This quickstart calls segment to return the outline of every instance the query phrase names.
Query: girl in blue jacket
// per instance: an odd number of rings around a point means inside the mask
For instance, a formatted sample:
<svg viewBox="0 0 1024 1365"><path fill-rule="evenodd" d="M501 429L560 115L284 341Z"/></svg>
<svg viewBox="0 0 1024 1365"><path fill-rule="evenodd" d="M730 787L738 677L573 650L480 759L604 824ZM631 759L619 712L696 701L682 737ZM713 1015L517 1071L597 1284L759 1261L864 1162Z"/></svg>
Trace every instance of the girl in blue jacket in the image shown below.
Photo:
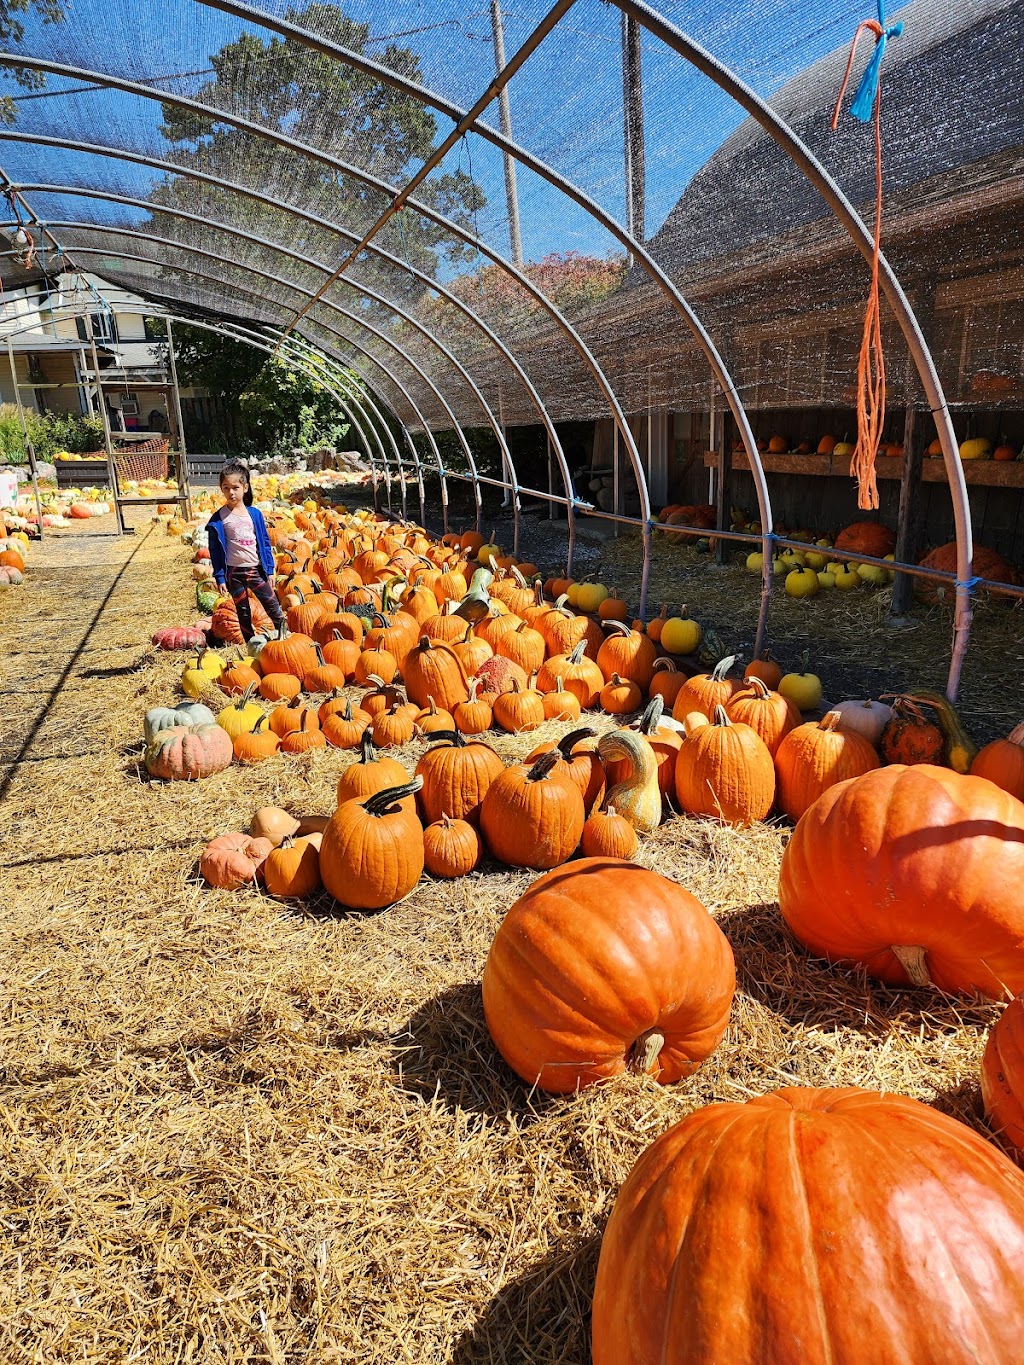
<svg viewBox="0 0 1024 1365"><path fill-rule="evenodd" d="M248 468L242 461L230 460L223 465L219 482L226 504L210 517L208 525L208 545L215 581L230 594L235 605L243 640L252 643L253 629L248 593L252 592L278 629L283 623L283 613L271 585L274 569L274 558L262 512L254 508Z"/></svg>

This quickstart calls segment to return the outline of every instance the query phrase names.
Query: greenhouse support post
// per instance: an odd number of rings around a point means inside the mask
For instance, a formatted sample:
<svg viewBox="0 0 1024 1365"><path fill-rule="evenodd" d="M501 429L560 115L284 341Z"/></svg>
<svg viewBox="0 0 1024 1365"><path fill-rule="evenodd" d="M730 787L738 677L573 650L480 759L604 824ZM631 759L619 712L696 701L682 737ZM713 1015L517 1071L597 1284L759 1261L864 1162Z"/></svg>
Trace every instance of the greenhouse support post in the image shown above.
<svg viewBox="0 0 1024 1365"><path fill-rule="evenodd" d="M95 335L90 325L90 335L93 381L95 399L103 425L104 439L108 470L108 478L114 505L119 534L123 535L126 531L122 509L120 505L118 480L113 451L111 432L105 397L101 386ZM86 317L92 316L87 313Z"/></svg>
<svg viewBox="0 0 1024 1365"><path fill-rule="evenodd" d="M43 535L42 513L38 482L37 466L34 446L30 438L22 401L20 387L17 376L16 365L12 337L8 336L7 347L13 385L20 423L22 428L33 489L38 521L38 528L40 540Z"/></svg>
<svg viewBox="0 0 1024 1365"><path fill-rule="evenodd" d="M188 477L187 454L176 364L176 357L171 322L169 318L166 323L167 334L169 370L172 389L173 420L176 450L176 470L179 494L185 499L184 505L187 519L191 521L193 514L190 485Z"/></svg>

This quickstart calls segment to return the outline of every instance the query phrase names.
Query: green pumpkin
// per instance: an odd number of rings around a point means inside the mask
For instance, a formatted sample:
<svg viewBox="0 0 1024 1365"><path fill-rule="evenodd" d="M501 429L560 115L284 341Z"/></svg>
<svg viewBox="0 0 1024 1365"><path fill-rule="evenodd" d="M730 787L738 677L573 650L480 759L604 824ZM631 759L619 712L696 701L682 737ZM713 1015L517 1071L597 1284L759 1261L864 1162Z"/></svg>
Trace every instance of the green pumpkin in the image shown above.
<svg viewBox="0 0 1024 1365"><path fill-rule="evenodd" d="M144 720L144 735L146 744L150 745L161 731L178 726L191 726L213 724L216 718L209 708L198 702L180 704L175 707L156 707L147 711Z"/></svg>
<svg viewBox="0 0 1024 1365"><path fill-rule="evenodd" d="M197 585L196 592L197 605L200 611L210 616L225 594L210 580L204 580Z"/></svg>

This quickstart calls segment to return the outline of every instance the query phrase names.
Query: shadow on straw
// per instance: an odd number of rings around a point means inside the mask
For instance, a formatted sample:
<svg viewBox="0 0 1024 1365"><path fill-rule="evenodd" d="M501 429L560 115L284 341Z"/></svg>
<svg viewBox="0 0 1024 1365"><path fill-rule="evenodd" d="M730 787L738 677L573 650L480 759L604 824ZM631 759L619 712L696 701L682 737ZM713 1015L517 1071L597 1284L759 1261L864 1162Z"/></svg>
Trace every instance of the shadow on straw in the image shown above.
<svg viewBox="0 0 1024 1365"><path fill-rule="evenodd" d="M535 1265L505 1285L491 1301L476 1324L455 1344L451 1365L537 1365L581 1365L590 1360L590 1309L601 1239L598 1234L574 1245L556 1248Z"/></svg>
<svg viewBox="0 0 1024 1365"><path fill-rule="evenodd" d="M548 1098L540 1092L532 1092L505 1064L491 1040L485 1021L479 982L470 982L448 988L424 1004L392 1040L396 1050L395 1080L399 1087L432 1103L437 1096L447 1107L501 1117L513 1112L521 1124L539 1118Z"/></svg>

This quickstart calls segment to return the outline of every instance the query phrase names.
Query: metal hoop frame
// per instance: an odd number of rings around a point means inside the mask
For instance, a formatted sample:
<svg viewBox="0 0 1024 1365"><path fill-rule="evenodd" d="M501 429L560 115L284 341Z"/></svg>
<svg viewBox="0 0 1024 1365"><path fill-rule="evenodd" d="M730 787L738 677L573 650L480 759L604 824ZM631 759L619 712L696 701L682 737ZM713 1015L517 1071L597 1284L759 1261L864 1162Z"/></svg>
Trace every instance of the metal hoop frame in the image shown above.
<svg viewBox="0 0 1024 1365"><path fill-rule="evenodd" d="M481 114L572 5L562 0L538 23L504 72L467 112L364 56L236 0L197 0L202 5L233 15L355 68L452 118L456 127L405 188L392 187L354 166L338 162L317 148L191 100L152 91L150 87L70 66L0 53L0 63L51 71L206 114L321 162L392 197L392 204L353 250L290 325L310 309L364 249L372 249L372 238L394 211L406 204L478 250L519 281L573 342L609 404L635 473L640 496L644 559L641 584L641 608L644 612L651 551L651 511L642 463L615 396L594 357L564 317L509 261L412 197L410 193L464 131L475 131L554 185L606 227L628 249L674 305L699 343L734 415L753 472L763 530L764 563L757 646L765 633L773 544L784 543L774 536L767 483L744 407L713 343L682 295L640 244L575 186L542 161L481 121ZM953 646L947 692L955 696L969 633L973 548L969 505L950 415L932 359L912 309L885 258L880 263L880 281L901 327L936 420L954 509L958 555ZM811 152L752 90L642 0L613 0L617 7L717 84L755 118L818 191L861 253L867 255L873 242L865 224ZM611 514L610 519L636 525L636 520ZM566 481L571 523L571 485Z"/></svg>

